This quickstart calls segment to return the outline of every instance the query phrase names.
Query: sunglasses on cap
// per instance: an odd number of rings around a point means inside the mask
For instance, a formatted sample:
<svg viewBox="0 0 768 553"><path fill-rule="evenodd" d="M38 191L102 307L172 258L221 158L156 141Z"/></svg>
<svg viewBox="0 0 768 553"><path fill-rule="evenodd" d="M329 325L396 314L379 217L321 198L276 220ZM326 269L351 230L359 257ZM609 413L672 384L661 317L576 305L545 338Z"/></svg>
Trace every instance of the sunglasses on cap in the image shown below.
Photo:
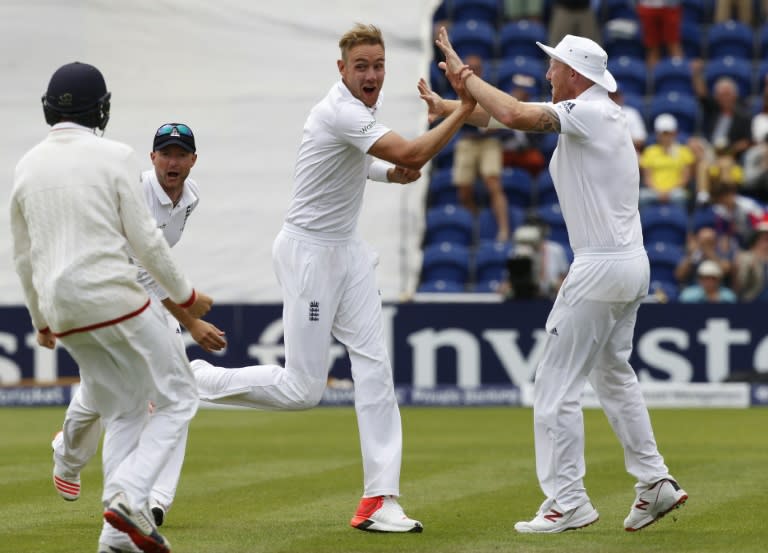
<svg viewBox="0 0 768 553"><path fill-rule="evenodd" d="M187 125L181 124L165 124L160 127L156 132L156 136L159 137L173 134L175 129L177 133L192 137L194 136L192 131Z"/></svg>

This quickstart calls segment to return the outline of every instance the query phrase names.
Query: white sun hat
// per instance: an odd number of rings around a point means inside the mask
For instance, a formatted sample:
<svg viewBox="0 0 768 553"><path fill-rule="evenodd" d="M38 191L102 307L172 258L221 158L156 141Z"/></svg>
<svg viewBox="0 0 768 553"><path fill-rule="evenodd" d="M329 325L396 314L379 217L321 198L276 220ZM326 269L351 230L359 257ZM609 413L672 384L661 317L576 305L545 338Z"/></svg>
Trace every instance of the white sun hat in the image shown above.
<svg viewBox="0 0 768 553"><path fill-rule="evenodd" d="M616 92L617 84L613 76L607 69L607 53L595 42L587 38L568 34L553 48L537 41L536 44L549 56L571 67L577 72L610 92Z"/></svg>

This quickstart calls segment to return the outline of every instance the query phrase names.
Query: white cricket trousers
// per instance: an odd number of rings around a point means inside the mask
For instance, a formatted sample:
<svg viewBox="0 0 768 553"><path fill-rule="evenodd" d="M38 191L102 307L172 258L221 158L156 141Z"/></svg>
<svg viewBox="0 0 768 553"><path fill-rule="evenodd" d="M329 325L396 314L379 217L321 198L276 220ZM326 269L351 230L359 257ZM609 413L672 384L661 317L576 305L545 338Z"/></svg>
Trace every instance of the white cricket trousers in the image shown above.
<svg viewBox="0 0 768 553"><path fill-rule="evenodd" d="M283 313L285 356L285 367L274 365L259 365L233 369L211 367L194 370L200 399L217 403L238 405L273 410L298 410L311 408L319 403L327 383L331 335L335 336L348 350L355 391L355 405L363 460L364 486L363 496L398 495L402 449L401 419L395 396L391 364L385 346L380 299L375 276L376 254L358 237L338 238L310 234L286 223L273 244L273 266L283 292Z"/></svg>
<svg viewBox="0 0 768 553"><path fill-rule="evenodd" d="M634 371L629 362L638 308L647 294L650 273L646 251L641 248L630 251L577 250L574 261L556 299L546 324L548 336L545 352L536 372L534 388L534 426L537 476L546 498L539 511L547 511L555 500L566 511L577 507L589 500L585 488L584 430L581 397L588 378L614 431L623 446L626 470L637 479L638 485L649 484L670 476L656 445L648 412Z"/></svg>
<svg viewBox="0 0 768 553"><path fill-rule="evenodd" d="M63 439L54 449L54 457L56 464L70 473L80 473L89 461L97 452L102 432L101 418L98 412L83 399L88 393L83 391L82 382L71 400L66 412L63 427ZM168 462L162 469L151 491L151 499L161 504L166 511L170 510L175 497L184 459L188 432L188 426L184 426L181 437ZM178 340L183 351L185 350L178 321L160 307L161 313L170 331L170 339ZM180 365L188 362L185 356L176 360Z"/></svg>
<svg viewBox="0 0 768 553"><path fill-rule="evenodd" d="M180 340L170 339L164 318L155 302L138 316L117 324L64 337L60 339L79 367L82 384L81 403L99 414L105 431L102 454L104 481L102 499L106 502L119 491L125 491L129 501L135 508L146 508L151 490L160 472L168 461L196 411L198 402L192 373ZM153 416L148 415L148 400L155 405Z"/></svg>

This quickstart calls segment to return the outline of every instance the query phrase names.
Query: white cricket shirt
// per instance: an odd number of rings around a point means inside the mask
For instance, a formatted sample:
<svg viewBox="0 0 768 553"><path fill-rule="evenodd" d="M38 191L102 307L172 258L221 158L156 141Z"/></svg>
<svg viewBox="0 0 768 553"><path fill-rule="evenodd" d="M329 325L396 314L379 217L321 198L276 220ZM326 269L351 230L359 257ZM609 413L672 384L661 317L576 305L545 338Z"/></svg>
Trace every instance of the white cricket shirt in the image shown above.
<svg viewBox="0 0 768 553"><path fill-rule="evenodd" d="M569 235L569 241L574 253L583 248L635 249L644 245L638 208L639 192L639 170L637 159L625 116L620 107L609 98L606 90L596 84L574 99L552 104L560 119L561 133L549 166Z"/></svg>
<svg viewBox="0 0 768 553"><path fill-rule="evenodd" d="M173 247L180 239L188 218L199 202L199 188L195 181L189 178L185 179L182 195L175 207L173 203L158 181L155 170L151 169L143 172L141 178L143 194L150 212L157 223L157 227L162 231L169 246ZM139 269L138 280L151 295L160 300L166 299L168 295L164 290L140 264L133 258Z"/></svg>
<svg viewBox="0 0 768 553"><path fill-rule="evenodd" d="M339 81L330 90L323 100L313 107L305 123L296 163L293 194L285 221L304 230L340 237L351 236L355 231L362 204L369 166L375 159L366 153L374 143L390 130L376 120L375 114L381 103L381 97L374 108L369 108L351 94L343 82Z"/></svg>

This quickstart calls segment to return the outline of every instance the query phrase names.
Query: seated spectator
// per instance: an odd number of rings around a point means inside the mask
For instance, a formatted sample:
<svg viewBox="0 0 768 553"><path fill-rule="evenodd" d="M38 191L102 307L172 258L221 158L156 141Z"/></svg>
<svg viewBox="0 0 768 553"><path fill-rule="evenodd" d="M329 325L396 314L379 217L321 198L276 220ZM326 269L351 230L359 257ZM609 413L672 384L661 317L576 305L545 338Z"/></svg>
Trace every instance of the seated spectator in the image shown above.
<svg viewBox="0 0 768 553"><path fill-rule="evenodd" d="M503 148L502 139L506 131L502 130L481 128L466 125L459 131L454 148L453 165L453 180L458 189L459 202L473 213L477 212L474 186L478 176L482 179L488 191L491 209L496 219L498 229L497 240L505 243L509 238L508 203L501 181L501 175L503 164ZM478 76L483 74L483 59L475 55L467 55L465 61Z"/></svg>
<svg viewBox="0 0 768 553"><path fill-rule="evenodd" d="M695 158L693 153L686 145L680 144L677 138L677 121L673 115L665 113L657 116L654 122L654 127L657 143L648 146L642 151L639 161L641 173L640 205L645 205L652 202L665 203L675 203L682 206L686 205L688 198L688 185L691 180Z"/></svg>
<svg viewBox="0 0 768 553"><path fill-rule="evenodd" d="M552 0L550 20L548 31L549 44L557 44L565 35L569 34L588 38L598 43L603 42L598 24L597 14L593 8L591 0Z"/></svg>
<svg viewBox="0 0 768 553"><path fill-rule="evenodd" d="M680 286L684 287L694 284L695 280L694 276L699 266L705 261L712 261L718 265L725 280L731 275L732 262L738 251L734 244L727 236L719 237L714 228L704 226L689 237L686 247L686 256L680 260L675 270L675 277Z"/></svg>
<svg viewBox="0 0 768 553"><path fill-rule="evenodd" d="M544 0L503 0L503 12L505 21L514 21L522 19L535 20L541 21L544 13Z"/></svg>
<svg viewBox="0 0 768 553"><path fill-rule="evenodd" d="M621 107L626 117L630 132L635 148L639 155L645 147L648 135L644 119L638 110L634 107L625 103L624 99L624 95L619 87L615 92L609 94L610 98Z"/></svg>
<svg viewBox="0 0 768 553"><path fill-rule="evenodd" d="M678 299L682 303L736 303L737 299L736 294L730 289L721 284L723 274L718 264L712 261L708 260L701 263L697 271L698 280L698 284L687 287L682 291Z"/></svg>
<svg viewBox="0 0 768 553"><path fill-rule="evenodd" d="M709 184L708 172L715 159L715 155L714 150L707 140L699 136L693 136L688 139L687 145L694 155L693 175L696 191L695 204L700 205L710 204L710 197L708 188Z"/></svg>
<svg viewBox="0 0 768 553"><path fill-rule="evenodd" d="M748 111L739 102L739 93L737 83L730 77L720 77L715 81L711 96L708 89L704 72L704 63L702 59L691 60L692 84L702 110L702 134L712 145L725 144L736 159L740 160L742 155L751 144L751 128L752 118Z"/></svg>
<svg viewBox="0 0 768 553"><path fill-rule="evenodd" d="M763 85L763 93L761 101L761 110L752 117L751 125L752 141L755 143L761 142L768 133L768 74L766 74ZM768 0L765 1L768 5Z"/></svg>
<svg viewBox="0 0 768 553"><path fill-rule="evenodd" d="M768 221L762 220L756 227L756 231L749 249L740 253L735 259L733 286L741 302L768 302Z"/></svg>
<svg viewBox="0 0 768 553"><path fill-rule="evenodd" d="M680 0L637 0L637 14L641 24L641 30L643 43L646 49L646 64L651 70L661 58L663 47L667 56L672 57L684 57L681 38L682 6Z"/></svg>
<svg viewBox="0 0 768 553"><path fill-rule="evenodd" d="M536 133L529 133L516 129L503 130L503 165L507 167L517 167L525 169L533 176L537 176L546 165L546 161L542 152L538 145L541 135ZM535 82L532 77L524 75L514 75L512 79L512 87L509 94L520 101L526 102L531 101L531 93L534 88Z"/></svg>
<svg viewBox="0 0 768 553"><path fill-rule="evenodd" d="M764 136L745 152L744 157L744 183L742 189L744 194L749 196L763 203L768 203L768 128Z"/></svg>
<svg viewBox="0 0 768 553"><path fill-rule="evenodd" d="M544 231L541 225L529 223L517 228L514 233L513 246L510 250L510 270L505 281L499 286L499 292L509 299L516 298L520 299L543 298L554 299L569 269L569 263L563 246L544 237Z"/></svg>
<svg viewBox="0 0 768 553"><path fill-rule="evenodd" d="M764 218L764 208L752 198L739 194L738 186L722 181L714 181L710 186L711 200L711 209L715 217L715 227L719 235L727 235L736 240L740 249L750 242L754 231L755 224Z"/></svg>

